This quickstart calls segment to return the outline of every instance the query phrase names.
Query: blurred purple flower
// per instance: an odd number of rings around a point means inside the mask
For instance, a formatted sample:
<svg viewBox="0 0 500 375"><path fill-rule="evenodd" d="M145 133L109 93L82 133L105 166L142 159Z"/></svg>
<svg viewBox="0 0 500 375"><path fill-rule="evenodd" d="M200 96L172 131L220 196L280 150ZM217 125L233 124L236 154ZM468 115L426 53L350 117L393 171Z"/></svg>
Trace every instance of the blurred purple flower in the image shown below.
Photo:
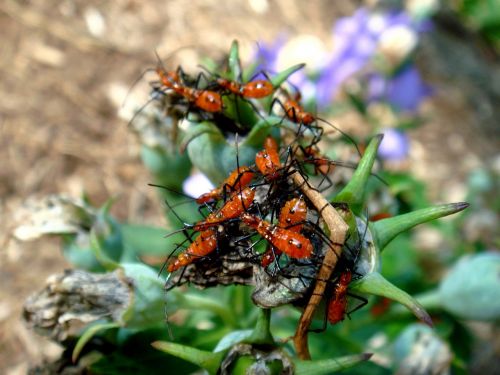
<svg viewBox="0 0 500 375"><path fill-rule="evenodd" d="M342 85L348 78L361 71L370 62L377 51L380 39L385 31L399 27L407 29L414 33L428 31L431 26L429 21L414 21L405 11L391 11L384 13L373 13L362 7L351 16L339 19L335 24L333 30L334 48L331 57L323 69L319 71L312 91L311 87L311 80L302 72L293 75L291 82L301 89L307 88L309 93L314 96L317 106L321 109L331 105L334 98ZM369 98L373 100L387 100L396 107L405 110L416 110L421 99L430 93L428 87L423 84L417 71L413 69L405 69L384 83L382 76L378 76L378 81L372 79L369 83L369 89L374 91ZM264 69L275 71L280 50L286 42L286 37L282 35L271 45L261 44L256 58ZM371 78L376 77L372 70ZM415 83L416 87L409 87Z"/></svg>
<svg viewBox="0 0 500 375"><path fill-rule="evenodd" d="M415 23L404 11L393 11L386 13L371 13L364 9L359 9L352 17L348 17L338 20L333 29L333 37L335 45L332 57L325 70L321 71L317 84L317 103L321 108L329 105L342 84L350 77L365 67L375 54L380 37L385 30L399 26L406 27L417 32L428 30L428 23ZM397 90L391 89L391 97L398 96ZM414 74L409 78L415 78Z"/></svg>
<svg viewBox="0 0 500 375"><path fill-rule="evenodd" d="M403 160L408 156L409 148L409 141L407 135L403 132L399 130L391 128L383 130L384 137L382 141L378 150L378 154L382 159L390 161L399 161Z"/></svg>
<svg viewBox="0 0 500 375"><path fill-rule="evenodd" d="M421 102L432 93L431 87L423 82L419 73L413 64L407 66L402 70L397 72L393 77L386 78L379 74L375 74L369 79L368 96L368 101L386 101L397 110L405 112L415 112L418 108Z"/></svg>

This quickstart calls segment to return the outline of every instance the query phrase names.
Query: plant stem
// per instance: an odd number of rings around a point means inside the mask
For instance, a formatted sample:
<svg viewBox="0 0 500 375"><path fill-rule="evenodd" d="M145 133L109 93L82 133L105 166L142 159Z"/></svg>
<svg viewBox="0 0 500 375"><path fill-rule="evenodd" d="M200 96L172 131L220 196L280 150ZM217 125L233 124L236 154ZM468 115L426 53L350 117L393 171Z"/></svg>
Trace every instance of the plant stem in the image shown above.
<svg viewBox="0 0 500 375"><path fill-rule="evenodd" d="M349 227L337 211L328 202L321 193L311 187L300 173L297 171L291 175L294 182L314 205L324 220L330 232L330 251L327 251L319 271L315 286L308 303L302 314L293 340L298 357L303 360L310 360L311 358L308 346L308 332L314 313L322 298L326 288L327 283L330 278L340 256L346 237Z"/></svg>

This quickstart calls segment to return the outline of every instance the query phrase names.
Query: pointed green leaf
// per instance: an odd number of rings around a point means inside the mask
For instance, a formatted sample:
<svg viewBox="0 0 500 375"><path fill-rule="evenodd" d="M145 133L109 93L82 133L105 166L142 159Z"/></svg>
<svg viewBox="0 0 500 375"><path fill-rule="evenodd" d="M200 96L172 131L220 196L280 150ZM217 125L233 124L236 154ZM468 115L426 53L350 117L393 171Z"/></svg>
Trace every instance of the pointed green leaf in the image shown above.
<svg viewBox="0 0 500 375"><path fill-rule="evenodd" d="M222 97L224 111L223 112L224 115L240 125L245 128L252 128L259 118L255 111L254 107L247 101L243 99L236 95L231 94Z"/></svg>
<svg viewBox="0 0 500 375"><path fill-rule="evenodd" d="M282 84L294 73L303 68L306 64L297 64L281 72L270 78L270 80L274 88L277 89ZM261 102L268 113L270 112L273 99L273 95L271 95L262 99Z"/></svg>
<svg viewBox="0 0 500 375"><path fill-rule="evenodd" d="M274 129L278 130L278 131L274 132L273 136L275 139L279 138L279 133L279 126L283 119L278 117L274 116L261 120L255 124L249 133L245 138L242 143L242 145L253 148L258 149L262 148L265 139L272 131Z"/></svg>
<svg viewBox="0 0 500 375"><path fill-rule="evenodd" d="M72 359L73 363L76 363L79 356L81 352L84 347L99 331L109 329L121 327L119 323L114 322L112 323L100 323L92 325L86 329L84 333L80 336L73 350L72 355Z"/></svg>
<svg viewBox="0 0 500 375"><path fill-rule="evenodd" d="M355 292L359 292L360 293L385 297L398 302L407 307L418 318L423 322L432 327L432 321L429 315L421 305L411 296L407 293L393 285L380 274L375 272L366 275L362 278L353 282L349 285L349 289Z"/></svg>
<svg viewBox="0 0 500 375"><path fill-rule="evenodd" d="M238 42L237 40L233 40L230 50L228 58L228 63L229 73L228 75L231 80L238 80L241 76L242 72L241 69L241 65L239 53L239 47Z"/></svg>
<svg viewBox="0 0 500 375"><path fill-rule="evenodd" d="M372 355L371 353L365 353L363 354L346 356L333 359L320 360L314 361L305 361L295 360L295 375L328 375L354 366L370 359Z"/></svg>
<svg viewBox="0 0 500 375"><path fill-rule="evenodd" d="M291 75L304 67L305 65L306 64L302 63L293 66L279 73L271 78L270 80L274 87L278 87L288 79Z"/></svg>
<svg viewBox="0 0 500 375"><path fill-rule="evenodd" d="M377 155L378 148L383 138L383 134L379 134L372 139L369 144L359 163L353 176L347 185L334 197L333 201L340 203L347 203L351 205L354 213L359 215L361 212L365 196L366 185L370 176L373 165Z"/></svg>
<svg viewBox="0 0 500 375"><path fill-rule="evenodd" d="M107 254L105 249L103 245L104 241L102 236L102 232L104 223L100 222L97 220L94 224L90 232L90 243L92 251L95 257L98 261L106 270L111 271L119 267L119 263L114 260Z"/></svg>
<svg viewBox="0 0 500 375"><path fill-rule="evenodd" d="M180 358L199 366L208 371L209 374L216 374L222 361L226 355L226 351L219 352L215 353L201 350L187 346L170 342L161 341L157 341L150 344L156 349Z"/></svg>
<svg viewBox="0 0 500 375"><path fill-rule="evenodd" d="M388 243L394 239L399 234L406 231L419 224L452 214L463 210L469 206L468 203L462 202L457 203L445 204L422 209L402 215L377 221L372 224L373 232L377 246L381 251L386 247Z"/></svg>

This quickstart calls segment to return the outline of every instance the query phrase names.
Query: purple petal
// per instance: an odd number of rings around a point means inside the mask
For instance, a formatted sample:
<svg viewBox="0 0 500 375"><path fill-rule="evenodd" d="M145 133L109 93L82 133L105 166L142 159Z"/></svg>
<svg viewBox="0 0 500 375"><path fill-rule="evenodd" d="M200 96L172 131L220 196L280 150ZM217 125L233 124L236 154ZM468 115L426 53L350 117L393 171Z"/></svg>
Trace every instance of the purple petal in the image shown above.
<svg viewBox="0 0 500 375"><path fill-rule="evenodd" d="M420 74L416 68L412 65L399 72L393 78L389 80L386 98L389 103L399 110L413 112L417 110L422 101L432 93L431 88L422 81Z"/></svg>
<svg viewBox="0 0 500 375"><path fill-rule="evenodd" d="M383 129L384 137L380 145L378 150L378 154L382 159L387 160L399 161L404 159L407 157L409 150L409 143L407 135L403 132L399 130L391 128L389 128L384 130Z"/></svg>

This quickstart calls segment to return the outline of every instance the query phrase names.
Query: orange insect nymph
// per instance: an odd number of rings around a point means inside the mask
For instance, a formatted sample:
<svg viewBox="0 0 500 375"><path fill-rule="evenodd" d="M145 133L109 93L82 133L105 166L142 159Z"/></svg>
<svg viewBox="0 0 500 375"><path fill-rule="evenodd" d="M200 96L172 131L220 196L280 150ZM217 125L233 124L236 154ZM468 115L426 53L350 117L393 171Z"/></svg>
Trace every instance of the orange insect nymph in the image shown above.
<svg viewBox="0 0 500 375"><path fill-rule="evenodd" d="M305 201L301 198L293 198L285 203L280 212L278 223L279 227L290 230L290 231L300 233L303 227L302 223L306 220L307 214L307 207ZM264 253L260 264L264 267L268 266L275 260L275 255L278 255L282 252L276 248L274 249L268 248L266 252Z"/></svg>
<svg viewBox="0 0 500 375"><path fill-rule="evenodd" d="M240 191L236 191L220 209L209 214L205 220L198 223L194 226L193 230L202 230L222 222L239 217L242 213L246 211L253 202L255 195L255 191L248 187Z"/></svg>
<svg viewBox="0 0 500 375"><path fill-rule="evenodd" d="M345 319L344 318L346 313L347 303L347 292L348 286L352 279L352 275L350 271L346 271L341 274L338 282L333 292L333 295L328 305L327 318L331 324L335 324Z"/></svg>
<svg viewBox="0 0 500 375"><path fill-rule="evenodd" d="M253 178L254 174L249 167L244 166L235 169L223 183L221 187L216 188L209 192L201 195L196 200L197 203L200 204L208 202L212 200L218 200L222 198L225 192L239 191L249 185Z"/></svg>
<svg viewBox="0 0 500 375"><path fill-rule="evenodd" d="M308 239L299 233L273 225L268 222L248 213L245 213L240 217L245 224L254 229L275 248L293 258L307 258L313 253L313 247L309 239Z"/></svg>
<svg viewBox="0 0 500 375"><path fill-rule="evenodd" d="M209 228L209 229L202 231L184 252L178 255L178 256L173 262L169 264L167 268L169 272L173 272L184 266L186 266L192 263L201 257L203 257L211 253L216 249L217 245L217 233L215 228Z"/></svg>

